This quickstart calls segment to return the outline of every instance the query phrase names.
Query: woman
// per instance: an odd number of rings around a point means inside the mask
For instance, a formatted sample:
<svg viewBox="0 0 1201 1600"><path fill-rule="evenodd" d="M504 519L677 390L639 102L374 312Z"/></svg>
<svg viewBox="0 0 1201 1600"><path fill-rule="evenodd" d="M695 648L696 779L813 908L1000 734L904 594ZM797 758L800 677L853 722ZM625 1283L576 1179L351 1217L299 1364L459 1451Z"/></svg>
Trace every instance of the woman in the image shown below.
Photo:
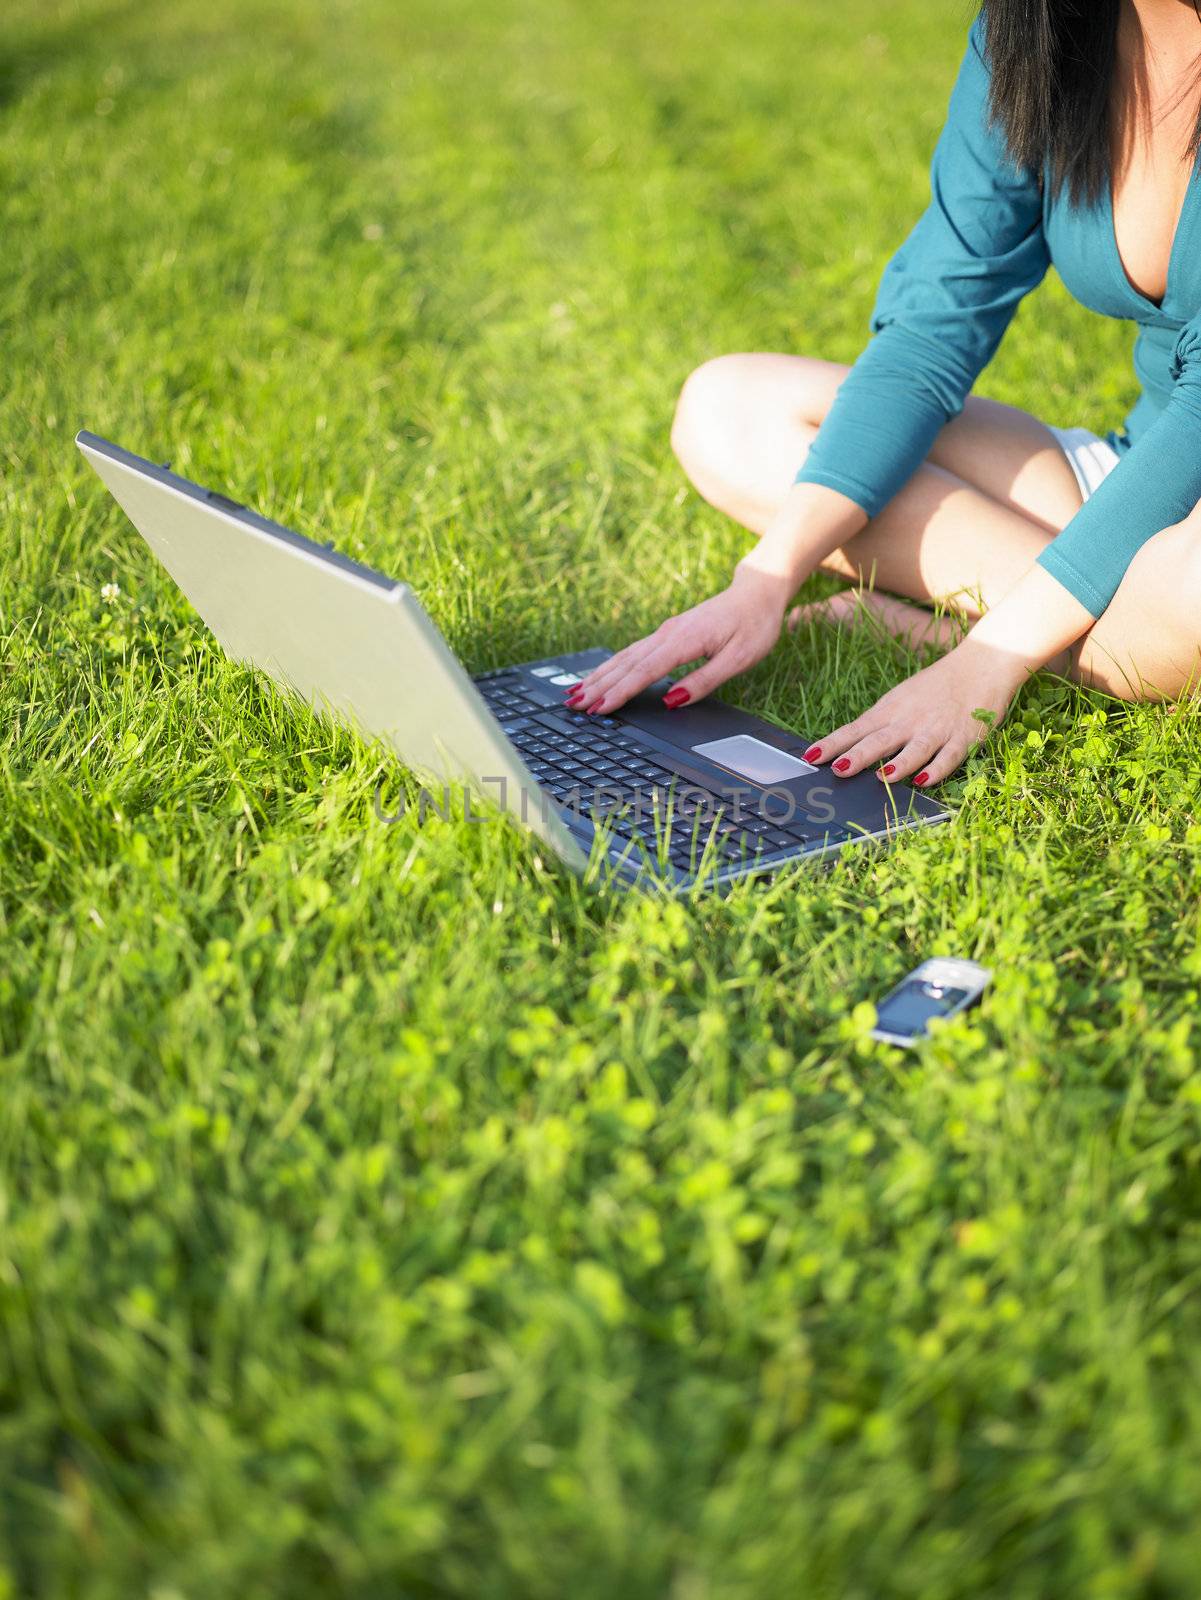
<svg viewBox="0 0 1201 1600"><path fill-rule="evenodd" d="M1027 674L1045 666L1128 698L1178 697L1194 688L1201 647L1201 217L1201 182L1194 182L1201 139L1201 0L983 0L932 163L932 204L884 273L872 322L874 337L852 368L784 354L718 357L691 374L680 397L672 444L700 494L761 537L722 593L675 617L589 674L568 697L576 708L609 712L668 671L704 659L665 696L670 707L696 700L765 656L779 637L792 594L817 566L873 587L859 597L895 633L953 647L807 753L845 778L873 765L881 778L931 785L947 777L1005 710ZM968 395L1023 298L1053 265L1073 294L1097 313L1138 323L1134 363L1144 391L1121 430L1102 441L1081 428L1055 429L1016 409ZM950 601L973 623L958 643L947 620L875 590L921 602ZM817 609L832 621L849 620L854 609L843 595Z"/></svg>

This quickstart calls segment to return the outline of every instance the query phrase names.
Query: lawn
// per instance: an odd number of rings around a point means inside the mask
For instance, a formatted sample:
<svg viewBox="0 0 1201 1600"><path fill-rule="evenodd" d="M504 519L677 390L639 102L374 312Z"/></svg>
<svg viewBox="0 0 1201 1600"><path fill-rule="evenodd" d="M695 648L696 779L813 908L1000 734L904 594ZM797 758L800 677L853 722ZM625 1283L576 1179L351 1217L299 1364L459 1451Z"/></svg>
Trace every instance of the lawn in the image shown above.
<svg viewBox="0 0 1201 1600"><path fill-rule="evenodd" d="M609 896L579 885L509 826L375 818L374 786L404 782L378 752L287 703L221 654L72 446L87 425L411 582L471 669L630 637L723 583L746 538L688 491L666 441L675 391L692 365L727 348L782 348L850 360L862 344L878 271L925 201L926 167L971 12L957 0L276 0L8 0L0 45L0 452L0 1595L165 1600L405 1596L491 1600L1011 1600L1196 1596L1201 1565L1201 1024L1201 721L1192 709L1128 708L1043 677L947 790L958 820L882 854L714 897ZM1024 309L981 389L1060 423L1113 427L1134 395L1126 330L1091 319L1051 282ZM848 718L916 664L899 645L809 630L786 642L735 691L743 703L810 735ZM921 957L970 955L998 969L986 1007L913 1057L870 1043L871 1000Z"/></svg>

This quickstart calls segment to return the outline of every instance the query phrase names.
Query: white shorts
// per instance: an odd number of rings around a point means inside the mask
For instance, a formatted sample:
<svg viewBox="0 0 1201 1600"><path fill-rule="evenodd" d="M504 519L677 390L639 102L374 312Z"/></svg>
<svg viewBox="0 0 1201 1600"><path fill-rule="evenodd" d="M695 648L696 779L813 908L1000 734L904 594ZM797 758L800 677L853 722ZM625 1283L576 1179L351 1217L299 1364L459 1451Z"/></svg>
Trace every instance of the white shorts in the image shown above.
<svg viewBox="0 0 1201 1600"><path fill-rule="evenodd" d="M1108 441L1082 427L1060 428L1047 424L1051 433L1056 437L1076 477L1083 500L1087 500L1120 460L1118 453Z"/></svg>

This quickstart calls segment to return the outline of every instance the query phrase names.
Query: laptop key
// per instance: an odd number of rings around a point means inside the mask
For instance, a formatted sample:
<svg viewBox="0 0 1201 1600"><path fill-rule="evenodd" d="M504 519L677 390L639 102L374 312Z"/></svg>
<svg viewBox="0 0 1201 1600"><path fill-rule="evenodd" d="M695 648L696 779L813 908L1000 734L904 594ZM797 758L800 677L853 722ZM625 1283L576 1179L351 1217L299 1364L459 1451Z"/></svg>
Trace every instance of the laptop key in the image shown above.
<svg viewBox="0 0 1201 1600"><path fill-rule="evenodd" d="M781 831L773 830L760 836L765 848L774 852L785 849L793 849L797 848L797 842L788 834Z"/></svg>

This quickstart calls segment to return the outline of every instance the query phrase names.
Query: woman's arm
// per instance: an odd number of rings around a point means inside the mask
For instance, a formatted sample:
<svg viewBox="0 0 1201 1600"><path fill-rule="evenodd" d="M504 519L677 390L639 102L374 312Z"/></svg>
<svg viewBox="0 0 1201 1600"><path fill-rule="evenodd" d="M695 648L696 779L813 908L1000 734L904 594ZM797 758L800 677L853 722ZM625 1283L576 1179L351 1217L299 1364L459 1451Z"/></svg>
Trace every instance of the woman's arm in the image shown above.
<svg viewBox="0 0 1201 1600"><path fill-rule="evenodd" d="M792 490L755 550L742 560L727 590L669 621L584 678L572 703L588 709L613 710L664 674L704 656L706 662L672 690L672 704L698 699L766 655L778 638L791 595L823 559L854 536L920 466L940 428L958 413L980 370L992 356L1019 302L1041 279L1048 267L1038 177L1013 167L989 119L987 73L978 24L973 28L931 166L931 204L884 274L872 320L874 337L845 379Z"/></svg>
<svg viewBox="0 0 1201 1600"><path fill-rule="evenodd" d="M1050 261L1043 224L1043 192L1038 173L1013 165L1001 132L992 125L982 22L973 26L931 165L931 203L884 271L871 320L873 338L844 381L798 475L798 482L820 483L841 491L873 517L891 500L927 456L941 428L960 411L979 374L991 360L1022 299L1043 279Z"/></svg>
<svg viewBox="0 0 1201 1600"><path fill-rule="evenodd" d="M1174 388L1163 410L1053 541L1038 556L1039 565L1060 582L1096 619L1109 605L1134 555L1152 535L1184 520L1201 500L1201 312L1179 333L1173 355Z"/></svg>

